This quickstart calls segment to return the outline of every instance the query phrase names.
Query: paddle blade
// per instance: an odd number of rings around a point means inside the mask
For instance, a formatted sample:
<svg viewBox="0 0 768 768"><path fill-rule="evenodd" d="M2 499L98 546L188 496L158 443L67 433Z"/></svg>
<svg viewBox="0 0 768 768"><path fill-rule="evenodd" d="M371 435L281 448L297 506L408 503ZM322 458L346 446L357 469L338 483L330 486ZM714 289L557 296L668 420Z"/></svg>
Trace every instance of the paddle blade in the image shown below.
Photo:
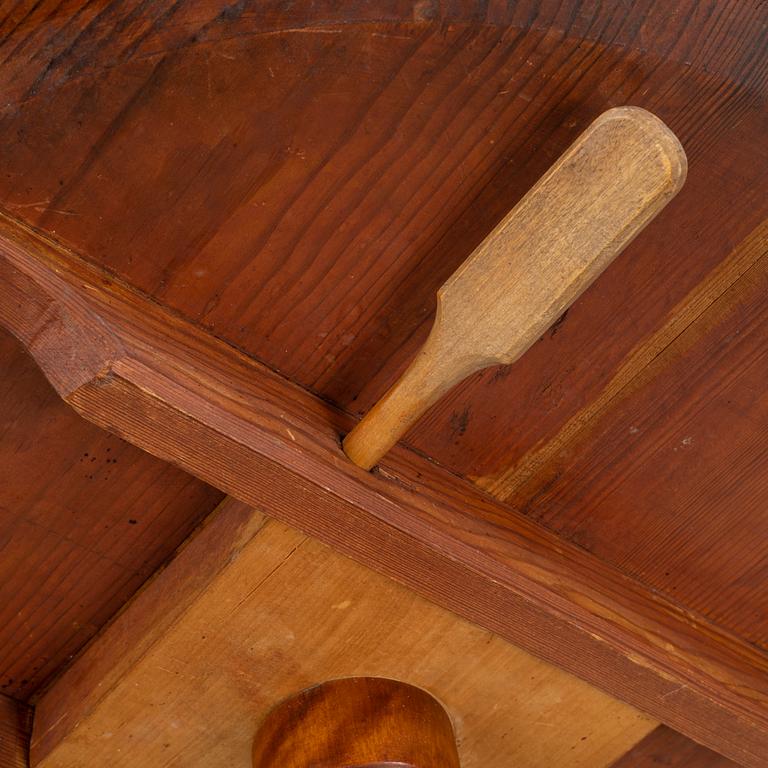
<svg viewBox="0 0 768 768"><path fill-rule="evenodd" d="M675 135L657 118L641 108L623 107L610 110L599 116L500 223L438 291L437 315L429 338L407 371L346 438L344 448L351 460L366 469L371 467L442 394L469 374L493 364L513 362L545 332L682 187L688 169L685 154Z"/></svg>

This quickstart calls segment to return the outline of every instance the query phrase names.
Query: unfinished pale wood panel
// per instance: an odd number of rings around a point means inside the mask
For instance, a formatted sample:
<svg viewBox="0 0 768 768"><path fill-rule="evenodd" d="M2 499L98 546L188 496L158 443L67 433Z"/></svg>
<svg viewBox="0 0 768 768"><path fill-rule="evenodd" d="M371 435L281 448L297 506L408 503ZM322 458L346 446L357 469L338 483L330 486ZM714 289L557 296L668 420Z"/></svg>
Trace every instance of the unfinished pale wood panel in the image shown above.
<svg viewBox="0 0 768 768"><path fill-rule="evenodd" d="M40 722L53 722L58 709L70 718L69 730L49 751L39 749L48 735L35 730L32 763L37 768L84 768L91 765L208 768L249 766L251 742L259 721L278 700L314 683L340 676L369 675L402 679L427 689L447 707L457 732L463 768L488 767L548 768L552 765L591 768L607 766L655 727L653 720L482 629L429 602L282 523L245 512L242 505L229 501L171 564L145 590L40 701ZM196 582L189 587L187 576L197 573Z"/></svg>

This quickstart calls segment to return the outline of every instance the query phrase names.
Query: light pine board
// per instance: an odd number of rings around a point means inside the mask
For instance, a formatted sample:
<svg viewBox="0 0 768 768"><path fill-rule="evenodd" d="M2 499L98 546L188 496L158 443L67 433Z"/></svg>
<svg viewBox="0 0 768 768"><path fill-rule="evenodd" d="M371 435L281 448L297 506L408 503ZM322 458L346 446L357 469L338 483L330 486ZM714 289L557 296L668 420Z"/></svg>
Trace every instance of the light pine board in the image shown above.
<svg viewBox="0 0 768 768"><path fill-rule="evenodd" d="M256 726L272 705L293 692L323 680L347 675L373 675L402 679L428 689L448 708L457 732L463 768L550 768L598 768L611 764L655 727L655 722L579 680L535 658L498 637L459 618L291 528L248 511L240 503L226 502L213 520L139 596L42 699L33 742L33 766L44 768L84 768L91 765L214 768L249 766L249 750Z"/></svg>

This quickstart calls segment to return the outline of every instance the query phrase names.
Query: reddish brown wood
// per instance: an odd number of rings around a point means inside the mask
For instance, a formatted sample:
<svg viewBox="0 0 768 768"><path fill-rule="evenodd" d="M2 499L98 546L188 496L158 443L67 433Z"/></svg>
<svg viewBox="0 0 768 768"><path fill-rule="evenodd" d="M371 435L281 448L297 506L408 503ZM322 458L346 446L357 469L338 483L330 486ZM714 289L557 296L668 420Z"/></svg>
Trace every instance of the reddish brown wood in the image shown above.
<svg viewBox="0 0 768 768"><path fill-rule="evenodd" d="M14 338L2 331L0 335L0 689L17 697L28 698L68 662L174 550L222 494L85 421L62 402L33 361Z"/></svg>
<svg viewBox="0 0 768 768"><path fill-rule="evenodd" d="M258 727L253 746L253 768L344 768L348 766L369 768L460 768L453 729L448 715L439 702L422 689L394 680L358 677L329 681L301 692L276 706Z"/></svg>
<svg viewBox="0 0 768 768"><path fill-rule="evenodd" d="M482 477L498 492L527 505L530 499L494 481L529 467L540 450L556 445L529 491L542 494L526 508L533 516L681 605L765 648L763 512L767 498L758 439L764 415L759 318L763 298L742 284L730 316L679 366L667 356L657 379L649 372L624 389L674 336L653 336L688 308L688 293L703 284L709 305L743 273L715 274L731 258L756 261L768 207L766 5L755 0L656 2L525 0L511 4L476 2L260 3L207 0L176 2L23 0L0 9L1 166L0 200L20 217L36 222L189 318L347 409L364 411L398 374L427 331L435 289L593 116L613 104L634 103L657 112L681 138L691 161L687 186L680 198L518 365L473 379L432 412L408 441L459 474ZM699 437L682 431L669 443L661 428L638 434L650 460L648 472L639 467L642 452L623 454L621 414L684 425L693 412ZM703 389L696 372L726 385L725 394ZM72 337L77 363L90 376L85 347ZM583 460L559 447L577 434ZM60 342L59 329L47 329L35 341L40 357L47 335ZM74 496L94 504L85 479ZM577 467L598 479L579 485ZM563 471L549 494L544 484ZM60 355L53 378L67 365ZM642 385L649 393L626 398ZM55 557L40 545L39 558Z"/></svg>
<svg viewBox="0 0 768 768"><path fill-rule="evenodd" d="M461 475L495 478L522 464L614 385L616 371L679 309L679 305L768 215L767 5L759 0L682 0L674 2L596 0L293 2L86 0L22 0L1 13L0 201L18 215L45 228L194 321L346 409L364 413L398 375L422 340L431 321L434 291L592 118L610 106L632 103L657 112L681 139L690 159L690 175L682 195L518 365L479 376L458 389L407 438L411 444ZM762 487L748 498L734 494L704 514L692 498L674 510L691 548L682 567L676 534L668 550L649 547L671 533L663 523L642 534L622 522L619 550L604 533L617 521L655 515L656 501L644 495L642 507L617 494L578 523L577 541L631 574L646 574L652 586L764 647L766 611L741 599L761 577L766 551L740 541L738 532L764 526ZM712 568L705 553L722 520L721 543L739 570ZM728 428L706 408L699 421L715 442L731 440ZM548 509L548 524L567 532L574 521ZM744 390L743 423L762 419ZM739 447L733 462L750 465L748 440ZM665 497L675 492L670 480L657 490Z"/></svg>
<svg viewBox="0 0 768 768"><path fill-rule="evenodd" d="M0 768L28 768L29 741L32 728L32 709L25 704L0 693Z"/></svg>
<svg viewBox="0 0 768 768"><path fill-rule="evenodd" d="M768 227L763 227L747 242L754 261L704 312L683 328L629 384L619 390L586 425L557 447L529 480L520 484L507 497L546 525L655 588L668 590L676 600L762 647L768 643L768 591L765 584L768 547L768 457L764 440L768 417L768 301ZM717 584L724 584L715 598L712 593Z"/></svg>
<svg viewBox="0 0 768 768"><path fill-rule="evenodd" d="M650 223L683 186L687 168L686 156L677 139L655 115L636 107L617 107L599 116L438 290L434 324L425 343L404 374L343 440L344 451L355 464L369 470L444 395L467 377L492 366L514 363L557 321L639 233Z"/></svg>
<svg viewBox="0 0 768 768"><path fill-rule="evenodd" d="M653 593L588 554L564 542L462 480L404 449L396 449L377 474L366 473L345 460L339 445L339 433L349 427L349 419L257 363L137 295L10 220L2 219L0 226L0 320L22 339L69 403L97 423L262 510L289 523L414 588L422 594L578 674L747 765L759 766L768 745L768 662L758 650Z"/></svg>
<svg viewBox="0 0 768 768"><path fill-rule="evenodd" d="M613 764L612 768L653 768L657 766L668 768L737 768L737 764L718 754L699 745L665 726L661 726L656 729L625 755Z"/></svg>

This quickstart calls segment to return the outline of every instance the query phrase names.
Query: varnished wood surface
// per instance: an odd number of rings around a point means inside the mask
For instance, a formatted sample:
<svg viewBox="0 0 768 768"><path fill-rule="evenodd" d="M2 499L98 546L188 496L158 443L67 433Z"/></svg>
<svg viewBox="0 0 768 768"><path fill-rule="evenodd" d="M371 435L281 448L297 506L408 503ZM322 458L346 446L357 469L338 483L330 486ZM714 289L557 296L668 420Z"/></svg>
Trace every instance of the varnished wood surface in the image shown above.
<svg viewBox="0 0 768 768"><path fill-rule="evenodd" d="M652 732L614 764L610 768L656 768L661 765L667 768L737 768L737 764L687 739L669 728L661 726Z"/></svg>
<svg viewBox="0 0 768 768"><path fill-rule="evenodd" d="M221 497L220 493L83 420L64 404L20 344L4 330L0 332L0 689L19 698L28 698L65 665L173 551Z"/></svg>
<svg viewBox="0 0 768 768"><path fill-rule="evenodd" d="M349 677L320 683L278 703L259 724L254 740L252 768L343 768L347 766L366 766L380 768L460 768L456 740L450 718L440 703L423 689L393 679L370 677Z"/></svg>
<svg viewBox="0 0 768 768"><path fill-rule="evenodd" d="M511 369L488 372L458 389L407 439L420 450L510 499L530 471L559 465L568 473L571 460L561 449L597 414L600 435L606 405L764 252L767 213L765 5L754 0L665 3L644 2L365 3L105 2L24 2L0 4L0 80L3 90L0 201L18 215L42 225L165 302L348 410L364 412L396 377L426 335L435 289L596 113L618 103L635 103L657 112L683 140L692 163L686 188L679 198L528 355ZM766 498L754 436L762 424L762 383L750 361L760 355L761 335L752 331L753 352L742 344L727 363L745 368L725 400L705 394L686 370L674 409L700 406L696 424L705 438L682 447L706 444L709 454L682 463L678 442L669 443L670 462L663 462L665 436L653 432L643 446L665 470L646 487L619 454L602 462L607 478L616 462L620 489L587 516L546 500L528 507L542 522L684 605L765 648L764 537L743 532L762 531ZM742 493L728 493L728 475L720 467L753 468ZM729 331L711 341L716 356L742 334L734 313ZM718 484L711 488L685 470L700 464ZM745 290L743 309L759 313L760 295Z"/></svg>
<svg viewBox="0 0 768 768"><path fill-rule="evenodd" d="M403 375L342 442L346 454L359 466L370 470L427 410L452 387L474 373L498 364L512 364L545 333L678 192L685 181L687 166L685 152L669 129L655 115L635 107L618 107L604 112L590 125L438 290L435 322L425 343Z"/></svg>
<svg viewBox="0 0 768 768"><path fill-rule="evenodd" d="M0 74L3 92L0 200L18 215L42 226L190 318L347 410L364 413L397 377L427 334L437 288L595 115L616 104L636 104L657 113L683 141L691 164L685 190L528 355L511 369L490 371L466 383L435 408L408 438L409 443L462 475L476 477L506 495L537 465L549 441L559 447L659 351L660 331L682 313L686 298L700 283L719 293L728 288L718 268L768 216L768 116L766 98L768 7L758 0L582 1L308 3L157 0L153 2L4 2ZM746 540L742 532L763 529L766 492L757 473L748 494L726 494L721 504L700 506L697 493L718 499L729 483L724 475L715 492L668 479L635 501L636 484L577 520L555 501L542 517L543 522L670 597L765 648L765 603L753 586L763 580L765 550L759 535ZM752 463L750 424L760 424L764 404L745 379L736 393L741 443L702 393L679 386L678 408L701 406L696 426L734 453L706 458L745 468ZM712 541L728 556L726 567L711 568ZM676 492L683 496L662 518L657 513ZM667 520L686 530L684 547Z"/></svg>
<svg viewBox="0 0 768 768"><path fill-rule="evenodd" d="M655 594L442 469L404 449L393 450L376 475L356 468L340 451L339 434L349 428L349 419L274 373L176 317L10 219L1 218L0 283L5 301L0 302L0 320L21 338L68 402L93 421L163 458L167 458L215 485L401 581L419 592L619 696L686 733L750 765L759 766L768 743L767 659L758 650Z"/></svg>
<svg viewBox="0 0 768 768"><path fill-rule="evenodd" d="M0 693L0 768L28 768L28 757L29 743L32 727L32 710L26 705Z"/></svg>
<svg viewBox="0 0 768 768"><path fill-rule="evenodd" d="M552 447L546 447L529 477L523 472L496 481L492 489L546 525L657 589L667 588L674 598L763 648L768 640L768 592L765 585L768 552L768 458L764 440L768 417L768 300L768 226L763 225L736 249L711 286L703 286L688 304L696 309L674 321L658 335L656 354L635 378L615 390L594 412L588 423L566 432ZM719 600L714 585L727 581L726 600Z"/></svg>
<svg viewBox="0 0 768 768"><path fill-rule="evenodd" d="M56 683L38 704L32 751L32 768L79 768L84 765L208 768L250 768L252 744L259 724L275 704L309 686L344 676L380 676L407 681L433 694L448 711L456 731L462 768L605 768L656 726L633 709L520 650L499 637L465 621L289 527L228 500L205 526Z"/></svg>

